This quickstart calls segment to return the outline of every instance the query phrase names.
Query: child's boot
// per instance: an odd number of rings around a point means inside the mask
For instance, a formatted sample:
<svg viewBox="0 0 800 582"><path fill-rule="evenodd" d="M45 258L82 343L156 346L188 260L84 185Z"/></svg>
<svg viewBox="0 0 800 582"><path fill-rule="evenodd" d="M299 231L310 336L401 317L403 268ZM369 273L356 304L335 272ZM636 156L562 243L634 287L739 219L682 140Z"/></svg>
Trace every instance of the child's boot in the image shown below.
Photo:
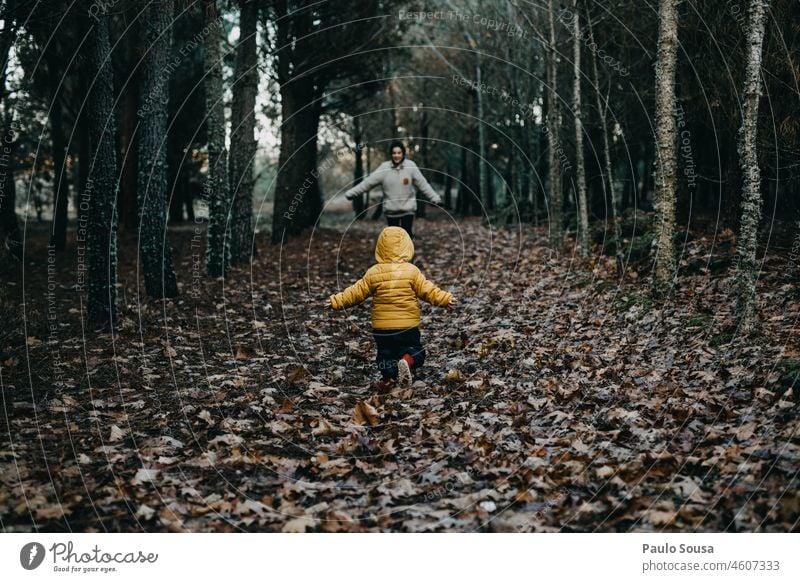
<svg viewBox="0 0 800 582"><path fill-rule="evenodd" d="M405 387L411 386L413 380L411 370L411 366L413 366L414 360L412 356L406 353L397 363L398 375L398 386Z"/></svg>

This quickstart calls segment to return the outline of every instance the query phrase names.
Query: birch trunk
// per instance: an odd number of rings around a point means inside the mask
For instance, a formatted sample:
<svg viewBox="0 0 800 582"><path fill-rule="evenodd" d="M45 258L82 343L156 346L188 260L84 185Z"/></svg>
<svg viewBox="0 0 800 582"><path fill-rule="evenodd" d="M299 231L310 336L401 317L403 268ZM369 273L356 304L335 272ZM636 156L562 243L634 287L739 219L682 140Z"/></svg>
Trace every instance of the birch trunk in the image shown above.
<svg viewBox="0 0 800 582"><path fill-rule="evenodd" d="M560 113L557 92L557 78L556 41L554 15L554 0L549 0L549 39L547 73L547 118L546 122L548 142L548 186L550 213L550 242L553 247L560 249L563 243L563 196L558 152L560 148L558 140L560 128Z"/></svg>
<svg viewBox="0 0 800 582"><path fill-rule="evenodd" d="M209 276L217 277L225 274L231 262L230 239L226 231L229 224L230 200L227 168L228 154L225 142L225 121L223 91L221 37L215 28L220 15L216 0L205 0L205 11L206 25L212 27L205 49L205 66L208 74L205 81L208 143L208 175L206 183L206 196L208 201L209 213L207 232L207 243L205 259L206 272Z"/></svg>
<svg viewBox="0 0 800 582"><path fill-rule="evenodd" d="M659 20L658 59L656 67L656 159L655 191L656 220L656 252L653 285L654 292L658 297L666 295L674 281L676 267L675 263L674 242L676 199L675 195L676 155L675 82L678 38L677 0L659 0Z"/></svg>
<svg viewBox="0 0 800 582"><path fill-rule="evenodd" d="M575 8L574 17L573 66L574 73L573 90L573 101L576 157L576 172L578 196L578 228L577 239L580 257L587 258L589 249L588 222L588 210L585 165L583 147L583 132L581 108L581 96L580 77L581 69L580 59L581 55L580 22L577 0L573 3Z"/></svg>
<svg viewBox="0 0 800 582"><path fill-rule="evenodd" d="M743 182L740 229L737 253L737 313L742 331L747 332L752 329L756 321L755 297L759 268L757 257L757 239L762 210L761 180L758 162L757 133L759 99L761 94L761 72L762 50L765 33L765 14L768 7L768 0L750 0L748 12L747 45L747 63L743 94L744 98L742 124L740 128L738 150Z"/></svg>

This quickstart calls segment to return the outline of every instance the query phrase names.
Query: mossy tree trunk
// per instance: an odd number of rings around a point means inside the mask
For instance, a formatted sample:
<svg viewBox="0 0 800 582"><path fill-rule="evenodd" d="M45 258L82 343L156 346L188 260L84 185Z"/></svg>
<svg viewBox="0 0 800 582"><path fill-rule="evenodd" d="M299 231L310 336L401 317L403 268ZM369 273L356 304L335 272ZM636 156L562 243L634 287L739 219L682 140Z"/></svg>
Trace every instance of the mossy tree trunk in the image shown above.
<svg viewBox="0 0 800 582"><path fill-rule="evenodd" d="M741 203L741 217L737 253L737 313L742 331L749 332L756 322L755 297L759 268L757 257L757 245L758 229L762 212L761 175L758 161L757 134L759 99L761 94L761 74L762 52L765 30L765 16L768 5L768 0L751 0L748 10L747 45L747 63L743 94L744 98L742 124L740 129L738 149L740 165L743 177L743 187Z"/></svg>
<svg viewBox="0 0 800 582"><path fill-rule="evenodd" d="M674 243L676 198L676 158L677 136L675 113L676 109L675 88L678 36L677 0L659 0L659 11L658 58L656 68L656 149L655 200L656 211L655 222L656 251L653 281L653 292L658 297L664 297L671 288L676 275L676 267Z"/></svg>

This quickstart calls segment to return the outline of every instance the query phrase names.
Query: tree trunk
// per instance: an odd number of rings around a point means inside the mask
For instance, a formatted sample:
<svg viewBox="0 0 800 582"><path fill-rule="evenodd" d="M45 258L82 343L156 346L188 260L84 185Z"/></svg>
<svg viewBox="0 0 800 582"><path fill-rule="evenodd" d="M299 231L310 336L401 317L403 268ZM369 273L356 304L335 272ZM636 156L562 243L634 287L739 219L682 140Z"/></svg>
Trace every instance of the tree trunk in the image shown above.
<svg viewBox="0 0 800 582"><path fill-rule="evenodd" d="M429 169L428 149L429 121L426 110L423 108L421 112L420 121L420 130L419 134L420 138L420 164L423 170ZM423 218L426 216L427 206L427 200L418 199L417 203L416 217Z"/></svg>
<svg viewBox="0 0 800 582"><path fill-rule="evenodd" d="M476 66L476 77L477 85L476 96L478 135L478 150L479 154L478 165L478 195L482 208L482 212L486 212L490 205L489 195L487 182L486 159L486 136L484 114L483 92L480 88L482 83L482 65L480 48L476 52L477 63Z"/></svg>
<svg viewBox="0 0 800 582"><path fill-rule="evenodd" d="M584 258L588 257L589 250L588 219L588 208L585 164L583 148L583 130L581 108L580 58L581 54L580 21L577 0L573 3L575 8L574 17L573 66L574 75L573 84L573 100L575 139L576 162L577 194L578 217L577 238L580 256Z"/></svg>
<svg viewBox="0 0 800 582"><path fill-rule="evenodd" d="M21 261L23 257L23 249L21 235L15 210L16 200L16 192L13 162L17 133L14 128L13 112L6 99L5 106L6 110L3 135L0 145L0 232L5 246L14 258Z"/></svg>
<svg viewBox="0 0 800 582"><path fill-rule="evenodd" d="M255 104L258 80L256 43L257 5L253 0L240 0L240 36L236 51L231 121L230 188L232 201L231 240L231 256L232 264L239 264L247 262L251 259L254 247L254 234L252 214L254 181L253 176L253 165L256 149L254 133L255 127Z"/></svg>
<svg viewBox="0 0 800 582"><path fill-rule="evenodd" d="M563 198L559 154L560 110L558 102L557 87L556 37L555 33L554 12L555 8L553 0L549 0L549 43L547 55L547 83L548 87L547 96L547 118L546 122L548 141L548 192L550 211L550 243L555 249L560 250L563 243Z"/></svg>
<svg viewBox="0 0 800 582"><path fill-rule="evenodd" d="M91 151L86 188L81 198L89 203L87 238L88 317L90 322L104 326L113 326L116 320L117 243L116 239L117 225L116 215L117 167L115 144L114 89L108 26L108 16L102 15L94 26L90 39L88 60L90 77L93 81L88 103Z"/></svg>
<svg viewBox="0 0 800 582"><path fill-rule="evenodd" d="M467 202L470 196L468 192L469 168L466 143L461 147L460 164L460 181L456 206L457 213L462 217L467 215L468 211L468 204Z"/></svg>
<svg viewBox="0 0 800 582"><path fill-rule="evenodd" d="M282 243L286 238L299 234L305 227L314 225L322 209L321 193L319 189L319 176L317 172L317 136L320 114L320 106L316 89L312 81L299 79L285 84L281 87L282 101L282 111L281 144L279 160L279 171L276 187L272 239L272 243Z"/></svg>
<svg viewBox="0 0 800 582"><path fill-rule="evenodd" d="M85 106L79 115L78 124L78 158L77 187L75 191L74 207L79 209L78 213L80 217L80 203L81 193L85 191L92 163L91 158L90 128L89 113ZM81 82L81 86L88 87L88 76L85 65L80 66L81 72L79 76L81 80L87 82Z"/></svg>
<svg viewBox="0 0 800 582"><path fill-rule="evenodd" d="M361 147L362 137L361 121L359 116L354 116L353 121L353 136L355 144L353 150L355 160L353 186L357 185L363 180L364 174L362 145ZM362 220L366 217L366 207L365 198L368 198L369 193L357 196L353 201L353 205L357 221Z"/></svg>
<svg viewBox="0 0 800 582"><path fill-rule="evenodd" d="M122 123L120 138L122 149L120 191L118 206L120 211L120 222L126 230L135 231L138 224L137 177L138 164L137 111L139 104L139 80L140 76L138 64L140 56L137 47L139 40L140 19L134 17L131 21L132 29L126 35L126 69L131 76L127 81L124 91L122 111Z"/></svg>
<svg viewBox="0 0 800 582"><path fill-rule="evenodd" d="M677 0L659 0L659 18L658 59L656 67L656 162L655 195L656 210L655 223L656 254L653 281L653 289L656 296L664 297L673 284L676 273L674 242L676 197L675 199L676 154L675 83L678 34Z"/></svg>
<svg viewBox="0 0 800 582"><path fill-rule="evenodd" d="M743 179L740 229L737 252L737 313L743 333L751 331L756 321L755 297L759 268L757 257L757 240L762 211L761 181L757 147L758 108L761 91L761 72L762 50L765 33L765 15L768 5L768 0L750 0L748 12L747 45L747 63L743 94L744 98L742 123L739 135L739 158Z"/></svg>
<svg viewBox="0 0 800 582"><path fill-rule="evenodd" d="M619 206L618 195L615 184L608 133L607 119L608 105L608 94L603 101L601 94L596 54L592 52L592 59L593 75L597 108L599 114L603 141L603 151L605 170L605 177L601 167L600 171L601 182L605 199L606 186L608 189L612 228L612 241L615 251L617 275L621 277L624 273L624 259L621 246L622 240L618 218ZM594 41L593 30L587 2L587 21L589 29L589 41L592 46L596 46Z"/></svg>
<svg viewBox="0 0 800 582"><path fill-rule="evenodd" d="M451 162L448 154L446 169L445 170L444 197L443 198L444 208L449 211L452 207L452 190L454 179L452 173Z"/></svg>
<svg viewBox="0 0 800 582"><path fill-rule="evenodd" d="M543 173L542 168L541 153L543 149L544 132L531 120L530 129L529 147L531 163L529 186L530 196L532 207L532 216L534 227L538 229L539 225L539 208L540 192L543 193L542 182L542 177Z"/></svg>
<svg viewBox="0 0 800 582"><path fill-rule="evenodd" d="M230 240L226 232L231 202L229 195L228 170L228 154L225 141L225 121L223 93L222 57L220 33L213 28L206 43L205 54L205 66L207 73L205 84L206 91L208 171L205 187L209 213L205 262L207 275L214 277L222 276L226 273L231 261ZM205 0L205 15L206 25L216 22L219 17L217 0Z"/></svg>
<svg viewBox="0 0 800 582"><path fill-rule="evenodd" d="M139 141L139 162L137 188L141 220L139 246L148 297L156 299L174 297L178 294L176 276L173 269L171 248L167 240L166 217L166 200L168 180L167 155L167 137L169 76L166 72L170 53L172 10L172 0L152 0L145 9L144 24L145 51L140 101L141 118Z"/></svg>
<svg viewBox="0 0 800 582"><path fill-rule="evenodd" d="M66 244L68 199L69 193L66 172L66 141L63 120L63 110L61 99L62 80L58 61L52 47L47 52L48 72L50 87L51 102L49 112L54 170L54 205L53 222L50 243L57 251L64 251Z"/></svg>

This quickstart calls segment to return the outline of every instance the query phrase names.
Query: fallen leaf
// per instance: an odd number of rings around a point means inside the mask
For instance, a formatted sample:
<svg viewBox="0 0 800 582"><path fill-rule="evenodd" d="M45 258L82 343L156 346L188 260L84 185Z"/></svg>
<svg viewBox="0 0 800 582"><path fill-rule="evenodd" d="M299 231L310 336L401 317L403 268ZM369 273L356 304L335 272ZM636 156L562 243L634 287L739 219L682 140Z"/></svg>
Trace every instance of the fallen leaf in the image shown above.
<svg viewBox="0 0 800 582"><path fill-rule="evenodd" d="M352 417L355 423L361 425L377 426L380 420L377 410L370 404L364 401L359 401L354 409Z"/></svg>
<svg viewBox="0 0 800 582"><path fill-rule="evenodd" d="M306 516L295 518L289 521L283 526L281 531L284 533L304 533L309 529L314 529L316 521L313 518Z"/></svg>

